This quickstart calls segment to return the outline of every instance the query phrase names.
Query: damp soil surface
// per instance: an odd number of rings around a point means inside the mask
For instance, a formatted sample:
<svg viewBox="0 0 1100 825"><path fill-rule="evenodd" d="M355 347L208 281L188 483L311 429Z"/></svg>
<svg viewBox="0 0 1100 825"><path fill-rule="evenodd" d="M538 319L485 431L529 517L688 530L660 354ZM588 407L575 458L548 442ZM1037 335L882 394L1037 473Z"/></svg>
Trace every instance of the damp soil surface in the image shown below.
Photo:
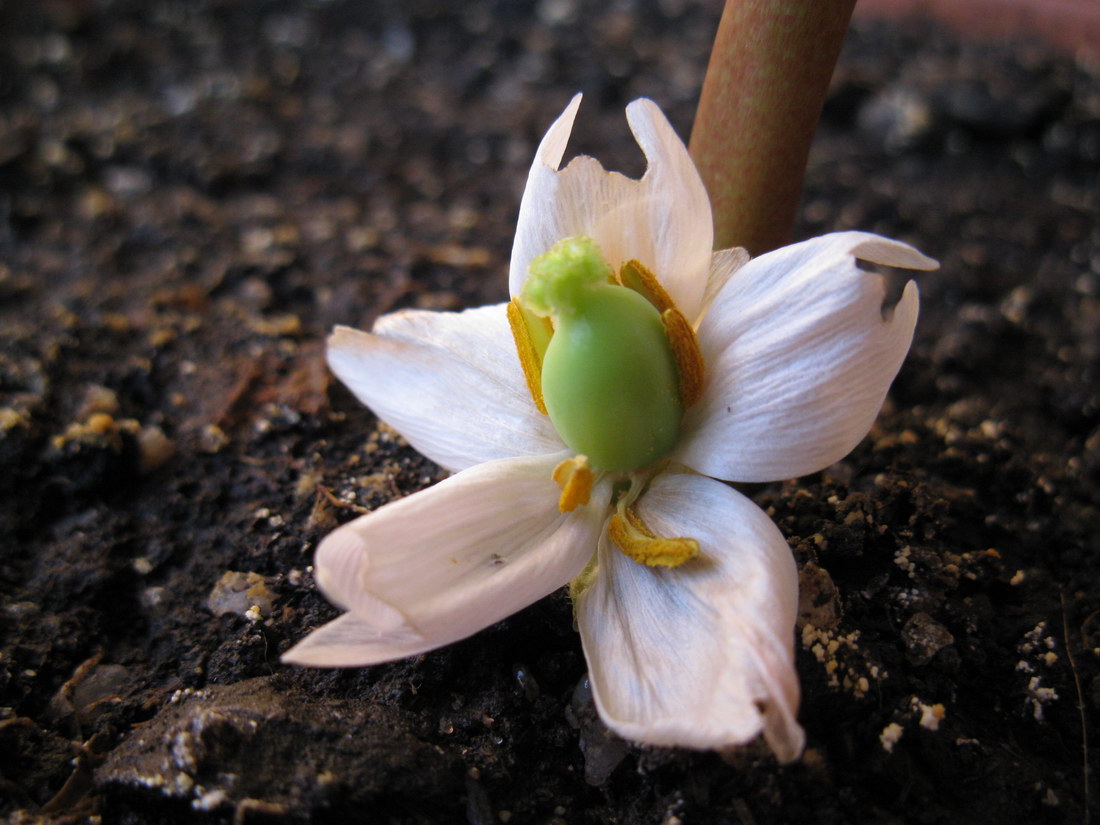
<svg viewBox="0 0 1100 825"><path fill-rule="evenodd" d="M322 341L335 323L364 327L401 306L448 310L503 300L517 203L537 139L576 90L587 94L573 147L633 175L643 170L621 110L635 96L652 96L687 135L720 3L658 2L174 2L53 0L0 5L0 816L13 822L130 823L466 822L471 823L1080 823L1096 813L1100 654L1100 76L1035 44L961 45L933 29L861 24L850 33L813 151L797 236L857 227L904 239L943 261L941 271L919 276L923 309L913 349L871 434L846 460L816 475L747 490L781 527L802 569L803 611L795 637L807 748L800 762L780 767L757 745L728 756L622 745L600 728L582 684L586 668L565 592L554 595L466 641L404 662L329 672L280 665L280 653L338 612L318 594L309 565L316 543L335 526L444 477L328 375Z"/></svg>

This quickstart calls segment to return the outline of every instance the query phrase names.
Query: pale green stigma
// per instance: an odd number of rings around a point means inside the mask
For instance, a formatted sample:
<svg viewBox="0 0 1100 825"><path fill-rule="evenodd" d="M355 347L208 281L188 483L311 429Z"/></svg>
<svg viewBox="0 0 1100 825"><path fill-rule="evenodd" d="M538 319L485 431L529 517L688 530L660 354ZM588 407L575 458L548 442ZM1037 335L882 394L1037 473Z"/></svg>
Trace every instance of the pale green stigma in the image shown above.
<svg viewBox="0 0 1100 825"><path fill-rule="evenodd" d="M521 302L532 312L537 315L556 319L562 315L571 313L577 309L581 291L589 287L610 284L614 277L613 270L603 257L594 241L587 237L577 236L561 240L548 251L531 262L521 296Z"/></svg>
<svg viewBox="0 0 1100 825"><path fill-rule="evenodd" d="M567 238L533 261L519 301L530 313L552 319L554 330L542 361L541 388L548 415L567 447L587 457L592 467L602 470L631 471L652 463L669 451L676 442L683 413L677 364L660 312L638 292L612 282L614 273L591 238Z"/></svg>

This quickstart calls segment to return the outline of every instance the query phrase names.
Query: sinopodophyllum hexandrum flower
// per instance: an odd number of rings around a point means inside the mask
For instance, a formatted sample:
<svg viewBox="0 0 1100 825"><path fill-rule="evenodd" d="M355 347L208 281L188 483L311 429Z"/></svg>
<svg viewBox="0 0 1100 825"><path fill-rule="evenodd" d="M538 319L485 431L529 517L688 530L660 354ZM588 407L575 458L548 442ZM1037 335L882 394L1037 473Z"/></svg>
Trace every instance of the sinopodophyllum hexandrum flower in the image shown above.
<svg viewBox="0 0 1100 825"><path fill-rule="evenodd" d="M627 106L627 120L649 163L640 181L609 172L584 155L558 170L580 101L578 94L542 139L523 196L510 268L514 338L507 303L454 313L406 310L380 318L370 334L339 327L329 341L328 359L337 376L416 449L456 475L340 527L320 544L314 569L322 592L347 612L313 632L284 656L288 662L315 666L363 666L407 657L462 639L570 583L595 703L606 725L627 739L650 744L722 749L763 735L780 761L797 758L804 738L796 719L799 689L792 659L798 573L780 530L753 502L723 482L773 481L815 472L842 458L866 435L910 346L918 308L916 284L909 282L896 306L884 310L884 279L856 265L858 260L915 270L937 265L907 245L863 232L838 232L750 259L740 250L712 251L712 216L703 184L684 146L654 102L642 99ZM640 417L615 402L637 376L604 393L584 367L618 345L614 334L562 367L539 340L552 328L561 336L582 288L620 300L615 272L624 283L641 278L662 344L680 377L681 406L656 455L585 462L568 421L576 403L609 410L614 424L580 429L611 441L648 425L652 410ZM561 241L580 247L581 264L600 271L582 285L571 275L555 282L564 260ZM635 373L628 347L626 362L611 369L609 382ZM560 428L537 407L541 388Z"/></svg>

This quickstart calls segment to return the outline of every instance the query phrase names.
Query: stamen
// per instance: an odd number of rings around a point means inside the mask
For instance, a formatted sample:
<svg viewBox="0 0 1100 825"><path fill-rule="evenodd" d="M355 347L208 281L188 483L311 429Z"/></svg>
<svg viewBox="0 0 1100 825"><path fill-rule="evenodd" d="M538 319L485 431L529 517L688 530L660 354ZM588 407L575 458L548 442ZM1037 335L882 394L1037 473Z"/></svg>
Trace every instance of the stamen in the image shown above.
<svg viewBox="0 0 1100 825"><path fill-rule="evenodd" d="M676 308L673 300L651 271L638 261L633 259L622 264L619 274L619 283L637 292L647 299L660 313L664 313L667 309Z"/></svg>
<svg viewBox="0 0 1100 825"><path fill-rule="evenodd" d="M542 367L542 357L547 347L544 342L540 350L532 333L532 323L528 322L527 314L515 298L512 299L507 306L507 316L528 388L537 409L545 415L547 411L543 397L541 377ZM532 321L537 333L545 331L537 329L538 325L550 328L550 332L544 336L547 343L552 330L549 320L535 317Z"/></svg>
<svg viewBox="0 0 1100 825"><path fill-rule="evenodd" d="M631 507L620 507L618 512L611 517L609 524L609 536L630 559L649 566L675 567L698 556L700 551L698 540L685 537L667 538L656 536Z"/></svg>
<svg viewBox="0 0 1100 825"><path fill-rule="evenodd" d="M667 336L675 358L679 374L681 403L686 408L697 402L701 396L705 371L703 358L694 329L652 272L637 260L630 260L623 264L618 275L619 283L642 295L661 313Z"/></svg>
<svg viewBox="0 0 1100 825"><path fill-rule="evenodd" d="M559 512L571 512L579 506L588 504L595 476L589 465L587 457L583 455L578 455L563 461L555 467L552 473L552 479L563 490L559 499Z"/></svg>
<svg viewBox="0 0 1100 825"><path fill-rule="evenodd" d="M686 409L698 401L702 394L705 371L705 366L697 336L691 325L680 311L674 306L662 311L662 319L678 370L681 402Z"/></svg>

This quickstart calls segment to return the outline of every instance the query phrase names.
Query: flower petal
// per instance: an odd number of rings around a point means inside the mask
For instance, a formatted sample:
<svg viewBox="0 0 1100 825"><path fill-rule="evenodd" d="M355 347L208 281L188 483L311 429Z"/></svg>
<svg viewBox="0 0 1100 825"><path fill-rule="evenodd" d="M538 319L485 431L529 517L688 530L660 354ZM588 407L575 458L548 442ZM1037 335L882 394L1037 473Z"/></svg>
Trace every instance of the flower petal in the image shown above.
<svg viewBox="0 0 1100 825"><path fill-rule="evenodd" d="M750 260L750 256L746 249L735 247L714 252L712 260L700 311L701 316L707 312L714 300L721 292L730 278L744 266Z"/></svg>
<svg viewBox="0 0 1100 825"><path fill-rule="evenodd" d="M359 645L347 643L349 630L342 625L325 632L321 639L327 649L337 641L359 664L374 663L445 645L481 630L556 590L580 574L595 550L610 496L610 482L597 483L588 505L566 514L558 511L559 490L551 479L552 469L566 454L556 456L499 460L472 467L436 485L348 523L329 535L318 548L315 562L317 583L328 598L357 617L345 624L366 634Z"/></svg>
<svg viewBox="0 0 1100 825"><path fill-rule="evenodd" d="M585 234L597 242L604 256L616 271L626 260L637 259L655 274L686 317L694 318L701 307L709 270L713 239L713 227L709 201L701 179L685 147L657 105L646 99L634 100L625 110L630 127L649 164L640 181L604 169L596 159L585 156L574 158L564 170L557 172L580 100L577 95L547 133L536 154L521 203L510 268L510 291L513 296L520 292L532 260L563 238Z"/></svg>
<svg viewBox="0 0 1100 825"><path fill-rule="evenodd" d="M660 476L642 498L637 512L656 535L696 537L702 556L673 569L646 567L630 560L605 538L601 541L597 580L577 601L577 614L596 704L605 723L623 738L656 745L719 749L747 742L762 732L781 762L798 757L804 737L795 717L799 691L793 660L793 630L797 607L797 572L789 548L776 526L750 500L720 482L694 474Z"/></svg>
<svg viewBox="0 0 1100 825"><path fill-rule="evenodd" d="M884 317L884 278L858 268L857 259L912 269L934 269L937 263L904 244L866 233L846 232L829 235L764 254L742 267L714 300L700 326L699 337L708 374L702 398L685 416L681 443L673 457L697 471L715 477L744 482L771 481L815 472L842 458L867 434L910 346L918 310L917 286L910 281L897 305Z"/></svg>
<svg viewBox="0 0 1100 825"><path fill-rule="evenodd" d="M411 657L435 648L438 644L422 636L407 625L388 632L379 631L374 625L352 613L346 613L313 631L282 655L281 659L284 663L313 667L359 667Z"/></svg>
<svg viewBox="0 0 1100 825"><path fill-rule="evenodd" d="M543 455L560 451L563 445L548 417L537 412L526 384L506 317L504 304L455 313L405 310L378 318L372 334L338 326L328 343L328 362L338 377L382 419L399 431L419 452L451 471L459 470L487 460L524 455Z"/></svg>

